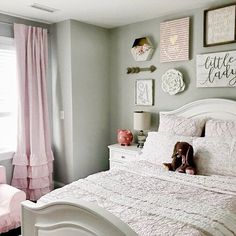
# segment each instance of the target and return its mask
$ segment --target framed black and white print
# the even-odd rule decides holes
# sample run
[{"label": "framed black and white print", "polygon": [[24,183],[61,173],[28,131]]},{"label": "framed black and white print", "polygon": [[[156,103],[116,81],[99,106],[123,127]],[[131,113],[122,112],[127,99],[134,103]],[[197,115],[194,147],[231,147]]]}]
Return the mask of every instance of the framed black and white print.
[{"label": "framed black and white print", "polygon": [[151,79],[145,79],[143,80],[136,80],[135,87],[135,105],[151,106],[154,105],[153,102],[153,80]]},{"label": "framed black and white print", "polygon": [[230,4],[232,5],[227,5],[216,8],[209,9],[204,11],[204,47],[212,46],[230,43],[236,42],[235,26],[236,14],[236,4]]}]

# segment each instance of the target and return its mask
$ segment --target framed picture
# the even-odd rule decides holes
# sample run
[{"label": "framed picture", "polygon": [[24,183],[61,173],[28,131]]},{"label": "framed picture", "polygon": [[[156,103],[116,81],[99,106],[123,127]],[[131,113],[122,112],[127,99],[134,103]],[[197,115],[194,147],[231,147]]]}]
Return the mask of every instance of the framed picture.
[{"label": "framed picture", "polygon": [[136,80],[135,89],[135,105],[153,106],[153,80],[151,79],[146,79],[144,80]]},{"label": "framed picture", "polygon": [[204,47],[224,44],[236,42],[235,26],[236,18],[236,4],[232,4],[230,5],[222,6],[217,8],[209,9],[204,11]]},{"label": "framed picture", "polygon": [[236,51],[228,51],[224,52],[212,53],[197,55],[197,61],[196,59],[197,65],[196,64],[197,71],[197,87],[236,87],[236,55]]},{"label": "framed picture", "polygon": [[164,22],[163,21],[160,25],[160,60],[162,63],[165,62],[182,61],[189,60],[189,39],[190,21],[190,17],[187,17],[183,18]]}]

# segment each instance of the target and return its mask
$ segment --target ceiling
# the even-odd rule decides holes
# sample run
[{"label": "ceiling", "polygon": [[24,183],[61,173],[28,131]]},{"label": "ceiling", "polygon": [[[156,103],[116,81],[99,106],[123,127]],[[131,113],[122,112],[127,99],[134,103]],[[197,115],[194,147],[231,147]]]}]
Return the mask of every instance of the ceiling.
[{"label": "ceiling", "polygon": [[[214,6],[214,3],[219,2],[219,0],[0,0],[0,12],[7,14],[48,23],[53,23],[69,19],[72,19],[96,25],[107,28],[111,28],[142,21],[166,15],[202,7]],[[57,11],[53,13],[46,12],[30,7],[34,3],[36,3],[57,9]]]}]

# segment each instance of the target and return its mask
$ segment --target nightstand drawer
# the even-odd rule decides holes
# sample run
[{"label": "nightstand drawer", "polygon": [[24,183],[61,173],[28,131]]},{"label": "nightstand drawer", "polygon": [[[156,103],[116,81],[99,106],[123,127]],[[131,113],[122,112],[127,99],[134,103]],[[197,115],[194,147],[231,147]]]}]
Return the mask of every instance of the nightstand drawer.
[{"label": "nightstand drawer", "polygon": [[110,154],[110,159],[113,161],[121,162],[126,161],[124,162],[128,161],[131,161],[135,159],[136,153],[132,154],[123,152],[115,151],[111,151]]},{"label": "nightstand drawer", "polygon": [[122,167],[125,163],[123,162],[119,162],[110,160],[109,164],[110,168],[110,169]]},{"label": "nightstand drawer", "polygon": [[123,166],[132,161],[140,160],[139,159],[139,157],[138,157],[141,152],[141,149],[136,147],[138,146],[135,144],[133,144],[129,146],[122,146],[119,144],[113,144],[108,147],[109,149],[109,157],[110,169],[118,167],[116,168],[118,168]]}]

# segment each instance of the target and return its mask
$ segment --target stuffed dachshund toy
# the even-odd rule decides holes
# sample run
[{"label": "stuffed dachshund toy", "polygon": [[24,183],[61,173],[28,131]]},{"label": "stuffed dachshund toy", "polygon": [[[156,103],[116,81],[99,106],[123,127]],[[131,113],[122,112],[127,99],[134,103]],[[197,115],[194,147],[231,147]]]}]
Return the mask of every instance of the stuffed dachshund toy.
[{"label": "stuffed dachshund toy", "polygon": [[164,168],[171,171],[176,171],[180,173],[185,173],[194,175],[196,172],[195,165],[193,159],[193,148],[189,143],[185,142],[177,142],[174,147],[174,149],[172,157],[172,163],[163,163]]}]

